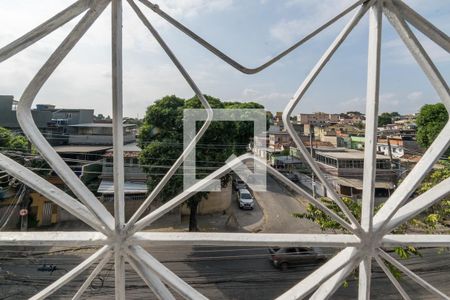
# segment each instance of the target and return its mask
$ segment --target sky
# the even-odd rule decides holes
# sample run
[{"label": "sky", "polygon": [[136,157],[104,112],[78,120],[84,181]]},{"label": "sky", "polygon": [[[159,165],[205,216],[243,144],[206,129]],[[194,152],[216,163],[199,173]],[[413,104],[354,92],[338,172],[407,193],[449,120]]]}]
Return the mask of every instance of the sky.
[{"label": "sky", "polygon": [[[279,53],[354,2],[354,0],[244,0],[154,0],[161,8],[205,39],[245,66],[255,67]],[[139,3],[140,7],[168,44],[204,94],[208,94],[226,101],[257,101],[272,111],[282,111],[320,57],[349,19],[353,12],[269,68],[255,75],[243,75],[207,51],[144,6]],[[111,59],[110,8],[109,6],[50,78],[36,97],[35,103],[50,103],[62,108],[94,108],[96,113],[111,115]],[[124,115],[131,117],[143,117],[147,106],[168,94],[190,99],[194,93],[151,35],[124,0],[123,48],[124,74]],[[343,112],[353,110],[364,111],[367,74],[368,15],[366,15],[341,46],[301,100],[295,112]],[[395,111],[402,113],[415,113],[423,104],[439,102],[438,96],[423,73],[386,19],[383,24],[380,112]],[[82,17],[78,17],[35,44],[0,65],[0,94],[13,95],[18,99],[35,74],[58,45]],[[0,0],[0,48],[6,45],[71,4],[74,0]],[[442,0],[405,0],[405,2],[446,33],[450,34],[450,2]],[[450,55],[416,30],[417,36],[446,80],[450,75]]]}]

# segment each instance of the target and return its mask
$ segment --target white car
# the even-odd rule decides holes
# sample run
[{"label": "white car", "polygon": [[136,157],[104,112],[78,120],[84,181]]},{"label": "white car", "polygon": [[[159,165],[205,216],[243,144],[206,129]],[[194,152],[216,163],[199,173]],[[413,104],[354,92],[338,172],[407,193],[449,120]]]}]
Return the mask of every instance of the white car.
[{"label": "white car", "polygon": [[240,189],[238,193],[238,199],[239,207],[242,209],[253,209],[254,207],[254,200],[250,192],[246,189]]}]

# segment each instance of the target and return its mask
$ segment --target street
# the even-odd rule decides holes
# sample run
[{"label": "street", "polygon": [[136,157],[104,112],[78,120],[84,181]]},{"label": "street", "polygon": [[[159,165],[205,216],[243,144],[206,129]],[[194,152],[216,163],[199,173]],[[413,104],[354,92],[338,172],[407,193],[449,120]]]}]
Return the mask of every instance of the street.
[{"label": "street", "polygon": [[[210,299],[272,299],[291,287],[315,269],[318,265],[306,263],[283,272],[273,267],[270,263],[267,248],[207,247],[178,247],[174,250],[160,247],[152,247],[147,250],[174,272]],[[0,281],[0,299],[26,299],[52,282],[89,255],[93,250],[82,249],[71,253],[38,256],[34,255],[24,258],[4,258],[11,255],[2,250]],[[450,252],[438,254],[438,249],[422,250],[423,258],[415,257],[404,262],[407,266],[441,290],[449,294],[448,275],[450,268]],[[110,299],[114,292],[113,265],[109,263],[85,294],[85,299]],[[379,267],[375,267],[373,279],[372,299],[401,299]],[[127,299],[156,299],[145,284],[133,270],[127,269]],[[402,277],[401,282],[404,288],[412,295],[412,299],[436,299],[426,291],[406,278]],[[73,295],[87,275],[85,273],[55,294],[51,299],[67,299]],[[340,289],[333,299],[355,299],[357,283],[352,277],[349,281],[349,287]],[[52,274],[36,270],[43,264],[56,264],[57,270]],[[49,249],[36,249],[44,252]]]},{"label": "street", "polygon": [[[310,262],[282,271],[273,267],[270,262],[270,256],[267,248],[243,247],[225,247],[185,246],[173,248],[156,246],[146,249],[171,270],[210,299],[274,299],[314,271],[321,263]],[[45,287],[74,267],[95,250],[89,248],[71,249],[41,248],[7,248],[0,250],[0,299],[26,299]],[[318,226],[311,221],[298,219],[292,216],[292,212],[303,212],[305,208],[303,201],[295,197],[269,176],[267,192],[255,192],[256,205],[254,210],[249,211],[239,210],[235,200],[232,205],[241,228],[252,227],[259,226],[257,231],[277,233],[307,233],[320,232]],[[437,249],[421,249],[422,257],[413,257],[403,262],[412,270],[444,292],[450,295],[450,288],[448,276],[450,269],[450,252]],[[111,260],[85,293],[85,299],[110,299],[114,294],[114,268]],[[380,268],[374,263],[374,271],[372,285],[372,299],[400,299],[399,295]],[[127,299],[156,299],[141,278],[127,264]],[[404,276],[399,281],[413,299],[436,299],[431,294]],[[70,299],[88,275],[87,271],[56,293],[51,299]],[[357,280],[351,276],[348,281],[349,286],[340,288],[332,299],[356,299],[357,289]],[[53,272],[38,271],[44,264],[57,266]],[[338,250],[335,249],[322,249],[330,257]]]},{"label": "street", "polygon": [[302,213],[306,211],[306,200],[302,200],[295,197],[287,190],[276,181],[270,174],[267,178],[267,192],[255,192],[254,194],[257,201],[264,211],[265,219],[265,224],[262,231],[269,233],[320,233],[320,229],[318,225],[311,221],[305,219],[301,219],[293,217],[292,213]]}]

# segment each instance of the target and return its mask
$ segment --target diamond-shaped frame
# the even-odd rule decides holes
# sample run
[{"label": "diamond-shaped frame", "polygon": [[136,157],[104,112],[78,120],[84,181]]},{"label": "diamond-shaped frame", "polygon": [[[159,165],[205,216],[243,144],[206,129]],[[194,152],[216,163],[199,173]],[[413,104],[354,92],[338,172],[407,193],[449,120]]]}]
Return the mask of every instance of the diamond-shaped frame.
[{"label": "diamond-shaped frame", "polygon": [[[46,62],[24,91],[17,110],[18,120],[24,132],[55,171],[76,195],[75,199],[19,164],[0,153],[0,167],[85,222],[98,232],[42,232],[39,236],[26,232],[0,232],[0,245],[20,245],[25,246],[48,245],[60,246],[85,245],[102,246],[98,251],[31,299],[45,299],[99,260],[97,265],[74,296],[77,300],[110,259],[114,255],[116,299],[125,299],[125,259],[160,299],[175,299],[167,285],[186,299],[207,299],[145,251],[143,247],[150,244],[181,245],[266,245],[287,246],[298,245],[345,248],[299,283],[282,295],[278,299],[301,299],[313,293],[311,299],[324,299],[331,296],[350,272],[359,264],[359,299],[370,299],[371,263],[374,257],[404,299],[411,299],[382,261],[388,261],[439,298],[450,299],[385,252],[380,248],[406,244],[425,247],[450,246],[450,235],[388,235],[391,230],[435,203],[450,193],[450,179],[445,180],[427,192],[403,205],[450,143],[450,124],[447,124],[420,161],[377,214],[373,216],[376,132],[378,110],[381,31],[381,18],[384,13],[427,76],[449,111],[450,99],[448,86],[409,27],[406,21],[450,53],[450,38],[400,0],[360,0],[272,59],[257,68],[248,68],[239,64],[147,0],[138,0],[227,63],[243,73],[254,74],[268,67],[303,44],[352,10],[359,7],[358,11],[337,37],[304,81],[284,111],[283,119],[287,129],[310,166],[325,186],[329,185],[290,124],[290,115],[310,85],[361,18],[369,11],[370,19],[367,94],[365,165],[362,220],[358,222],[332,188],[328,188],[330,195],[346,216],[345,220],[268,165],[268,171],[337,221],[352,234],[252,234],[230,233],[157,233],[140,231],[188,198],[212,179],[220,178],[234,166],[251,159],[266,165],[266,162],[249,154],[238,157],[147,215],[139,219],[183,161],[186,154],[192,150],[211,122],[212,112],[206,99],[173,53],[133,0],[127,0],[137,15],[162,47],[201,101],[208,114],[208,119],[192,142],[128,222],[124,221],[122,107],[122,0],[80,0],[15,41],[0,49],[0,62],[13,56],[76,17],[86,12],[79,22]],[[31,116],[31,106],[38,92],[65,57],[100,15],[110,2],[112,3],[112,78],[113,85],[114,186],[114,218],[75,175],[39,132]]]}]

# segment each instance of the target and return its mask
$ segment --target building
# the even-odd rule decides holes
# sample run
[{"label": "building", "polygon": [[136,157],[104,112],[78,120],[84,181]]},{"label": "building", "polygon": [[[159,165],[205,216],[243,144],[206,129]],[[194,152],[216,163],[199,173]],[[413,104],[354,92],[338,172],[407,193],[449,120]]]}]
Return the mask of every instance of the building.
[{"label": "building", "polygon": [[290,149],[288,148],[293,145],[294,142],[293,142],[292,138],[288,132],[284,131],[269,131],[268,133],[269,143],[268,147],[269,151],[276,152],[280,152],[286,149]]},{"label": "building", "polygon": [[[83,123],[81,124],[68,125],[67,132],[67,143],[73,145],[113,145],[113,128],[112,123]],[[124,124],[123,126],[124,144],[136,142],[136,124]]]},{"label": "building", "polygon": [[[16,116],[16,110],[18,101],[14,100],[14,97],[10,95],[0,95],[0,127],[7,128],[11,130],[21,130],[21,129]],[[52,117],[52,113],[50,110],[38,109],[32,109],[31,113],[36,124],[39,129],[43,129],[47,128],[47,124],[51,121]]]},{"label": "building", "polygon": [[267,157],[267,153],[268,149],[269,139],[266,132],[266,134],[263,136],[256,136],[253,140],[251,147],[252,152],[257,156],[266,159]]},{"label": "building", "polygon": [[[131,200],[144,200],[148,191],[146,182],[147,176],[143,169],[140,165],[138,160],[141,149],[135,142],[124,146],[124,162],[125,166],[124,169],[125,185],[124,190],[126,199]],[[106,151],[102,164],[103,164],[101,176],[101,182],[97,191],[101,196],[104,201],[111,201],[114,193],[113,174],[113,157],[114,153],[112,149]]]},{"label": "building", "polygon": [[[364,167],[364,152],[360,151],[347,149],[338,151],[315,151],[314,158],[317,161],[320,168],[327,176],[333,184],[337,192],[342,195],[359,199],[362,194]],[[398,160],[391,161],[389,157],[378,154],[376,157],[376,171],[375,194],[378,198],[388,197],[395,187],[395,183],[398,169]]]},{"label": "building", "polygon": [[377,150],[378,152],[388,156],[392,155],[392,157],[397,158],[402,158],[405,154],[414,155],[421,155],[424,151],[418,144],[416,140],[411,138],[407,136],[396,136],[398,137],[378,138],[377,145]]},{"label": "building", "polygon": [[[48,129],[56,133],[58,131],[52,129],[61,128],[61,133],[64,133],[64,129],[69,125],[84,123],[89,123],[93,122],[94,114],[94,109],[73,109],[55,108],[55,106],[50,104],[37,104],[35,109],[31,110],[33,118],[38,128],[43,129]],[[14,96],[4,95],[0,95],[0,109],[2,112],[0,115],[0,126],[10,129],[21,129],[16,116],[16,110],[18,101],[14,100]]]},{"label": "building", "polygon": [[274,168],[287,171],[291,171],[295,169],[298,169],[304,166],[304,164],[302,161],[295,157],[290,155],[285,155],[287,156],[280,155],[282,156],[272,156],[270,162],[270,163]]},{"label": "building", "polygon": [[301,124],[323,125],[326,124],[334,123],[338,123],[339,121],[340,115],[338,114],[332,114],[321,112],[315,112],[317,113],[309,114],[302,113],[298,115],[297,116],[297,122]]},{"label": "building", "polygon": [[[37,104],[35,109],[31,111],[34,121],[41,132],[52,145],[112,145],[112,125],[111,120],[99,123],[94,122],[94,109],[73,109],[57,108],[53,105],[49,104]],[[21,130],[16,115],[17,100],[16,102],[13,96],[0,96],[0,109],[2,112],[0,115],[0,127],[4,127],[13,130]],[[124,124],[124,143],[130,143],[135,142],[137,129],[135,124]]]}]

